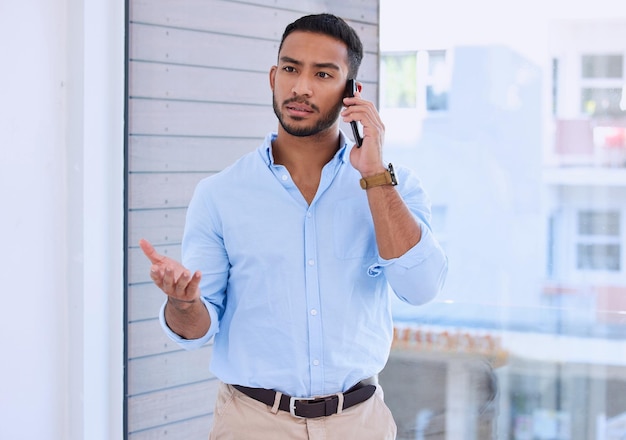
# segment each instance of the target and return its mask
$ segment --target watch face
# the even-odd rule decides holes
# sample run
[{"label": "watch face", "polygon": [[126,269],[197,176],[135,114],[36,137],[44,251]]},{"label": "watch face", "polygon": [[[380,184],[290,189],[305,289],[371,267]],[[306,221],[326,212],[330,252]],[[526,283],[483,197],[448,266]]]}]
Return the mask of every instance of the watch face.
[{"label": "watch face", "polygon": [[395,186],[396,185],[398,184],[394,169],[392,163],[389,163],[388,165],[388,169],[391,179],[391,185]]}]

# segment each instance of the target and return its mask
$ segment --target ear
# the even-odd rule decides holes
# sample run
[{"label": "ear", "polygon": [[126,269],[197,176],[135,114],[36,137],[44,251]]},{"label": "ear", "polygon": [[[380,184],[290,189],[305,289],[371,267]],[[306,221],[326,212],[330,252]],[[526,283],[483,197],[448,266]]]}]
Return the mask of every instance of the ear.
[{"label": "ear", "polygon": [[269,72],[269,77],[270,87],[272,91],[274,91],[275,83],[275,78],[277,70],[277,66],[272,66],[272,67]]}]

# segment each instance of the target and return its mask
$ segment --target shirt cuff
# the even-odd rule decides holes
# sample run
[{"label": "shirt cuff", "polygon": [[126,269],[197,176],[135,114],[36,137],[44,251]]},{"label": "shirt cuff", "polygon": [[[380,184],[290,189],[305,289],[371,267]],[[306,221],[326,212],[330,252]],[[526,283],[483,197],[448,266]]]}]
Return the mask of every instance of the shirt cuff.
[{"label": "shirt cuff", "polygon": [[217,312],[212,304],[203,297],[199,297],[207,309],[211,320],[211,324],[206,334],[198,339],[184,339],[170,329],[167,324],[165,318],[165,307],[167,303],[167,299],[161,307],[159,315],[159,321],[164,331],[169,338],[182,348],[186,350],[193,350],[201,347],[211,340],[212,337],[217,333],[218,327],[218,319]]},{"label": "shirt cuff", "polygon": [[420,221],[418,221],[421,231],[421,236],[420,241],[403,255],[399,257],[390,259],[385,259],[379,256],[377,262],[368,268],[368,275],[372,277],[379,276],[385,267],[393,265],[402,270],[408,270],[420,264],[430,256],[434,250],[438,249],[439,245],[429,227]]}]

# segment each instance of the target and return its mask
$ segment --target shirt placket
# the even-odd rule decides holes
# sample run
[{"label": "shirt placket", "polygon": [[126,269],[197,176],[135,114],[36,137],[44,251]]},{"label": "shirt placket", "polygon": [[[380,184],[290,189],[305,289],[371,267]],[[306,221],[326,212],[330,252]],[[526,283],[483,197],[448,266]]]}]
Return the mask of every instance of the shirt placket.
[{"label": "shirt placket", "polygon": [[316,237],[315,206],[311,205],[306,212],[304,225],[305,249],[305,291],[307,308],[309,351],[309,363],[311,382],[310,386],[312,395],[322,395],[324,390],[323,344],[322,321],[321,305],[320,301],[317,242]]}]

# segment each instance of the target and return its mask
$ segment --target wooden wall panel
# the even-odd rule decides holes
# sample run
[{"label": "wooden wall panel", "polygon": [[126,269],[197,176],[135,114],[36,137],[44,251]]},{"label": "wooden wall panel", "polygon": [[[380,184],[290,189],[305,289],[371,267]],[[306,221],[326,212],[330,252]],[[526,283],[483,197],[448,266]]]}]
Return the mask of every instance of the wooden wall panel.
[{"label": "wooden wall panel", "polygon": [[168,65],[137,61],[132,64],[129,75],[129,79],[136,98],[166,99],[181,100],[221,102],[262,105],[266,107],[271,104],[271,93],[268,72],[260,72],[238,71],[202,66],[192,66]]},{"label": "wooden wall panel", "polygon": [[324,1],[314,0],[248,0],[248,2],[257,5],[263,5],[280,9],[291,9],[303,12],[299,15],[304,15],[305,11],[309,13],[316,13],[329,12],[337,15],[347,20],[362,21],[371,24],[378,24],[378,1],[366,0],[354,0],[344,1],[328,0]]},{"label": "wooden wall panel", "polygon": [[165,27],[184,28],[228,35],[238,35],[280,42],[285,26],[306,13],[332,12],[342,17],[358,32],[367,52],[378,53],[378,3],[370,0],[332,1],[304,0],[276,0],[239,2],[194,0],[186,1],[183,8],[180,3],[169,0],[134,0],[132,13],[136,23],[159,25]]},{"label": "wooden wall panel", "polygon": [[[276,129],[277,122],[272,110],[268,74],[270,68],[276,61],[278,46],[285,26],[302,15],[327,11],[342,16],[358,31],[365,45],[365,56],[358,79],[364,83],[364,96],[378,103],[378,0],[350,0],[343,2],[315,0],[249,0],[245,2],[224,0],[129,0],[128,145],[127,282],[127,438],[132,440],[165,439],[206,440],[210,429],[217,381],[208,370],[212,349],[211,344],[192,352],[183,351],[165,336],[158,321],[158,313],[166,296],[149,279],[149,263],[138,247],[139,238],[149,239],[161,253],[179,259],[186,207],[198,181],[225,168],[244,154],[255,149],[267,133]],[[343,123],[342,128],[349,133],[349,127]]]},{"label": "wooden wall panel", "polygon": [[132,172],[200,172],[207,173],[219,171],[236,161],[239,157],[252,150],[262,142],[264,136],[254,137],[242,137],[246,135],[242,133],[240,138],[211,136],[199,137],[191,137],[169,136],[165,137],[149,136],[134,136],[129,140],[131,153],[129,160],[129,167]]},{"label": "wooden wall panel", "polygon": [[[209,380],[198,383],[194,383],[176,388],[159,391],[152,394],[146,394],[134,397],[129,402],[128,408],[129,416],[129,432],[139,431],[176,422],[194,417],[206,416],[212,413],[215,400],[214,396],[218,384],[216,380]],[[204,432],[202,439],[208,438],[208,431]]]},{"label": "wooden wall panel", "polygon": [[214,377],[209,371],[208,365],[212,351],[212,345],[207,345],[201,349],[190,351],[179,350],[171,352],[165,352],[158,355],[129,359],[128,366],[129,373],[135,378],[129,386],[129,395],[142,395],[160,390],[178,387],[197,382],[210,379]]},{"label": "wooden wall panel", "polygon": [[269,129],[275,129],[277,122],[270,103],[264,106],[256,105],[245,105],[229,103],[200,102],[165,100],[132,99],[129,104],[130,110],[134,116],[134,120],[129,122],[129,127],[135,135],[170,136],[214,136],[227,137],[244,131],[253,137],[262,137]]},{"label": "wooden wall panel", "polygon": [[[135,24],[130,29],[136,37],[133,41],[133,61],[148,61],[187,66],[219,68],[266,73],[273,64],[275,64],[279,42],[245,37],[235,37],[231,35],[215,34],[192,30],[183,30],[175,28],[165,28],[153,25]],[[376,82],[378,75],[378,54],[366,51],[359,74],[359,79],[368,82]],[[232,57],[238,53],[246,53],[245,57]]]},{"label": "wooden wall panel", "polygon": [[205,416],[195,417],[172,423],[167,423],[158,427],[136,432],[129,435],[129,440],[167,440],[190,439],[200,439],[205,440],[208,438],[207,431],[207,427],[212,425],[213,416],[211,414]]},{"label": "wooden wall panel", "polygon": [[136,22],[155,24],[167,27],[176,27],[229,35],[238,35],[264,39],[272,41],[280,40],[282,29],[289,23],[298,18],[302,14],[292,11],[248,3],[221,1],[191,0],[184,3],[184,8],[180,8],[180,2],[174,2],[170,0],[138,0],[133,3],[133,14]]},{"label": "wooden wall panel", "polygon": [[132,196],[129,199],[129,205],[131,209],[166,208],[177,208],[186,207],[193,193],[194,188],[199,181],[203,179],[207,175],[200,173],[136,173],[131,175],[129,183],[134,189]]},{"label": "wooden wall panel", "polygon": [[[250,70],[260,72],[267,71],[276,59],[277,43],[270,40],[256,39],[234,35],[227,35],[183,29],[140,24],[132,24],[131,31],[134,36],[132,43],[133,60],[150,61],[171,64],[212,67],[246,71]],[[242,56],[233,56],[236,54],[245,54]]]},{"label": "wooden wall panel", "polygon": [[129,359],[133,359],[161,354],[179,350],[179,348],[174,342],[169,339],[161,329],[160,324],[156,316],[152,319],[148,319],[134,322],[130,324],[128,328],[130,333],[134,336],[129,342],[127,349],[127,354]]},{"label": "wooden wall panel", "polygon": [[129,237],[129,243],[136,246],[141,238],[145,238],[154,245],[164,245],[179,244],[181,240],[185,218],[186,208],[169,208],[165,209],[133,210],[128,213]]},{"label": "wooden wall panel", "polygon": [[[128,287],[127,298],[128,296],[127,308],[128,326],[130,327],[134,322],[151,319],[156,319],[158,315],[161,306],[165,300],[165,295],[151,282],[136,283]],[[136,337],[132,331],[127,331],[128,334],[133,336],[128,338],[128,345],[133,344]]]}]

